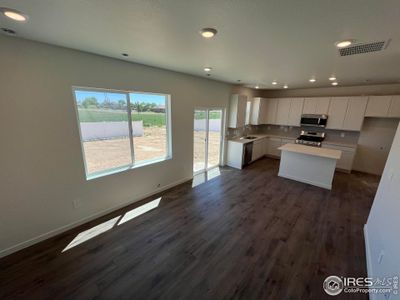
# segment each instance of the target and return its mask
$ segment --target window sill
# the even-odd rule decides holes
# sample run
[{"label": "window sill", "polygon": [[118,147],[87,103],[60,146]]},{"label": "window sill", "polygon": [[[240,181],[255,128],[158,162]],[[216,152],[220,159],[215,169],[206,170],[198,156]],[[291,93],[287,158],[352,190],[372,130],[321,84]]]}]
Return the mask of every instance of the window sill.
[{"label": "window sill", "polygon": [[148,160],[129,165],[119,167],[112,169],[107,170],[94,173],[87,175],[86,178],[87,181],[103,177],[110,175],[127,171],[134,169],[136,169],[147,166],[155,164],[172,159],[172,156],[166,156],[168,157],[163,157],[150,160]]}]

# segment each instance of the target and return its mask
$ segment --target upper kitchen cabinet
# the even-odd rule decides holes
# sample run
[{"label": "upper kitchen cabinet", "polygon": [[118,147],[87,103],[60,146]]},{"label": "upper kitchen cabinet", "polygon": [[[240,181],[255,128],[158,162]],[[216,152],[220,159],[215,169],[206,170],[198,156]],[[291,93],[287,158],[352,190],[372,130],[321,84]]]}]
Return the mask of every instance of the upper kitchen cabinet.
[{"label": "upper kitchen cabinet", "polygon": [[243,95],[233,94],[231,97],[230,101],[229,114],[229,118],[228,127],[233,128],[239,128],[245,126],[246,114],[247,97]]},{"label": "upper kitchen cabinet", "polygon": [[292,126],[300,126],[301,117],[303,109],[304,99],[302,98],[292,98],[291,101],[289,115],[287,125]]},{"label": "upper kitchen cabinet", "polygon": [[330,102],[330,98],[328,97],[316,97],[312,98],[304,98],[303,114],[328,114]]},{"label": "upper kitchen cabinet", "polygon": [[344,120],[342,129],[347,130],[355,131],[359,131],[361,130],[364,118],[367,105],[368,97],[349,97],[348,101],[348,105],[346,113]]},{"label": "upper kitchen cabinet", "polygon": [[343,127],[344,119],[346,115],[347,108],[349,99],[347,98],[349,97],[335,97],[331,99],[328,112],[328,120],[326,128],[331,129],[342,129]]},{"label": "upper kitchen cabinet", "polygon": [[276,124],[276,118],[278,103],[278,99],[272,98],[274,99],[266,99],[266,113],[264,113],[265,119],[265,124]]},{"label": "upper kitchen cabinet", "polygon": [[280,125],[287,125],[288,123],[290,109],[291,103],[291,99],[289,98],[283,98],[278,100],[277,108],[276,119],[275,124]]},{"label": "upper kitchen cabinet", "polygon": [[365,115],[367,117],[387,117],[388,115],[390,105],[392,96],[370,96],[368,100],[368,102]]},{"label": "upper kitchen cabinet", "polygon": [[388,117],[399,118],[400,118],[400,96],[398,95],[391,97],[391,101],[388,113]]},{"label": "upper kitchen cabinet", "polygon": [[265,124],[266,122],[268,100],[263,98],[254,98],[253,100],[251,113],[250,122],[251,125],[256,125]]}]

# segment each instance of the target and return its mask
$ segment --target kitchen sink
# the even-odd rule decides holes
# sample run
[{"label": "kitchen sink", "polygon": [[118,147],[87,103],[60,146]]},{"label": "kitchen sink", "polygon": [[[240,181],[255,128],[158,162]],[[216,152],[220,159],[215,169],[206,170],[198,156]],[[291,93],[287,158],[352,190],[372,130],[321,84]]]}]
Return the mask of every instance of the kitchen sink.
[{"label": "kitchen sink", "polygon": [[250,140],[258,138],[254,136],[245,136],[240,138],[241,139],[249,139]]}]

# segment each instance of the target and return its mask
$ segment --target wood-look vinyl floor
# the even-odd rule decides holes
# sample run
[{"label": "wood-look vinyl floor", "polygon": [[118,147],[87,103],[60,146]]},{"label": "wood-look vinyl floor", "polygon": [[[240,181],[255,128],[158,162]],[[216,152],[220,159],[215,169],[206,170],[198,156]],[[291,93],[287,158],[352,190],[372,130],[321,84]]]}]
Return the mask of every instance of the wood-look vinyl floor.
[{"label": "wood-look vinyl floor", "polygon": [[[162,198],[157,208],[120,225],[116,224],[127,212],[157,198],[152,197],[9,256],[0,260],[0,299],[247,299],[367,299],[366,295],[343,294],[333,297],[326,295],[322,288],[323,281],[328,275],[349,276],[366,276],[366,263],[363,234],[363,230],[379,181],[379,177],[360,173],[347,174],[336,173],[332,191],[277,177],[279,161],[266,158],[254,163],[242,171],[229,168],[221,168],[221,175],[205,183],[192,188],[191,182],[185,183],[160,194]],[[104,225],[91,230],[108,229],[101,234],[62,252],[77,235],[100,224]]]}]

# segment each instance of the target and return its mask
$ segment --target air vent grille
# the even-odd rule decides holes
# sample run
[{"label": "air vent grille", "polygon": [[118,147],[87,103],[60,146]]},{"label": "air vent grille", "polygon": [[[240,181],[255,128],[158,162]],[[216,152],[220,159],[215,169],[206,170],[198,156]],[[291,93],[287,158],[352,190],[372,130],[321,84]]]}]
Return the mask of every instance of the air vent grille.
[{"label": "air vent grille", "polygon": [[340,56],[346,56],[360,54],[373,52],[380,51],[386,49],[388,41],[378,41],[380,42],[375,42],[362,44],[358,44],[353,46],[348,47],[339,49],[339,52]]}]

